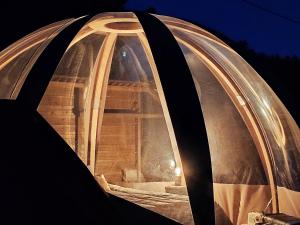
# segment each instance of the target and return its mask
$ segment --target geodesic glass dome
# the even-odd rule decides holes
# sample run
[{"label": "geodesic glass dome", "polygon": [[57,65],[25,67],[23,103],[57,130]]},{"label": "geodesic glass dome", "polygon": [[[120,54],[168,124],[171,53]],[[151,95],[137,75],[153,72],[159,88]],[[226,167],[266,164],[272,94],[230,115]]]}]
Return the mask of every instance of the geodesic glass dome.
[{"label": "geodesic glass dome", "polygon": [[[176,126],[172,110],[179,107],[184,116],[179,119],[186,121],[192,113],[192,108],[185,108],[174,100],[169,93],[168,82],[162,82],[162,74],[158,64],[159,56],[152,54],[154,48],[148,38],[152,35],[158,40],[163,37],[158,33],[145,32],[146,23],[139,22],[139,18],[133,13],[102,13],[89,20],[79,31],[69,44],[48,82],[37,107],[38,111],[77,154],[107,193],[117,196],[183,224],[194,224],[200,221],[198,210],[206,207],[197,193],[202,187],[193,184],[201,184],[203,177],[197,176],[198,165],[188,160],[205,150],[200,148],[195,152],[191,143],[183,145],[181,126]],[[271,89],[255,71],[235,52],[226,44],[210,33],[190,23],[170,17],[155,15],[171,32],[183,54],[193,82],[189,90],[195,90],[198,98],[196,102],[202,110],[198,118],[204,118],[206,135],[195,137],[199,139],[208,139],[210,157],[201,160],[211,162],[214,209],[216,224],[246,224],[249,212],[285,213],[300,218],[300,142],[299,128],[287,110]],[[42,28],[28,35],[0,52],[0,99],[19,99],[25,86],[29,88],[32,70],[37,74],[35,66],[51,44],[69,26],[82,18],[61,21]],[[190,101],[185,89],[178,89],[176,94],[186,102]],[[180,74],[172,73],[166,75],[171,86]],[[172,49],[169,49],[170,55],[168,61],[172,60]],[[37,80],[45,79],[41,72]],[[47,62],[42,65],[47,71]]]}]

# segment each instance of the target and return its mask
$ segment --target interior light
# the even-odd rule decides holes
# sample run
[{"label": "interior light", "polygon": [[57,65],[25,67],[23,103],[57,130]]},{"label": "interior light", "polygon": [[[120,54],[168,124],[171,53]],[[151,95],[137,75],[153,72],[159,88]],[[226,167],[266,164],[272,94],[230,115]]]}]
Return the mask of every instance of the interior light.
[{"label": "interior light", "polygon": [[175,169],[175,175],[177,176],[181,176],[181,168],[177,167]]},{"label": "interior light", "polygon": [[177,167],[176,167],[174,171],[175,171],[175,186],[181,186],[182,185],[181,178],[181,168]]},{"label": "interior light", "polygon": [[176,165],[174,160],[170,160],[170,168],[174,169]]}]

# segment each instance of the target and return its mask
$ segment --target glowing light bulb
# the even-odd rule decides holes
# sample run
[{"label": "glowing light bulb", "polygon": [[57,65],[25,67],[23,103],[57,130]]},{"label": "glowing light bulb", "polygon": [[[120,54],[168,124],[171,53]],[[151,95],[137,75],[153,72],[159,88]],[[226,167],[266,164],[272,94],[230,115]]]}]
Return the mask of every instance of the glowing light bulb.
[{"label": "glowing light bulb", "polygon": [[180,176],[181,174],[181,168],[177,167],[175,169],[175,174],[176,176]]},{"label": "glowing light bulb", "polygon": [[170,168],[175,168],[176,164],[175,166],[175,161],[174,160],[170,160]]}]

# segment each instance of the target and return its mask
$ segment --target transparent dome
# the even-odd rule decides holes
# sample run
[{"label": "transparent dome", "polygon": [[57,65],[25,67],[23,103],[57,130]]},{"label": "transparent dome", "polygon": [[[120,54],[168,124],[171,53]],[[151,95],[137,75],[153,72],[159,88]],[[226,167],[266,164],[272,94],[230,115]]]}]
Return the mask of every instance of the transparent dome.
[{"label": "transparent dome", "polygon": [[[103,13],[94,17],[84,25],[73,39],[62,57],[38,106],[37,110],[78,155],[102,187],[109,193],[120,197],[183,224],[194,224],[196,207],[205,207],[189,198],[189,172],[195,168],[185,160],[181,159],[183,150],[178,147],[178,141],[161,80],[147,37],[136,15],[132,13]],[[190,23],[170,17],[155,15],[173,34],[184,56],[191,73],[203,114],[209,146],[212,169],[216,224],[246,224],[249,212],[260,211],[276,213],[280,212],[300,217],[300,139],[299,128],[287,110],[271,89],[255,71],[252,67],[227,45],[212,34]],[[0,99],[17,99],[23,85],[35,64],[49,43],[66,27],[73,23],[77,19],[70,19],[52,24],[32,33],[0,52]],[[170,74],[170,83],[173,78],[177,74]],[[190,109],[184,109],[188,118]]]}]

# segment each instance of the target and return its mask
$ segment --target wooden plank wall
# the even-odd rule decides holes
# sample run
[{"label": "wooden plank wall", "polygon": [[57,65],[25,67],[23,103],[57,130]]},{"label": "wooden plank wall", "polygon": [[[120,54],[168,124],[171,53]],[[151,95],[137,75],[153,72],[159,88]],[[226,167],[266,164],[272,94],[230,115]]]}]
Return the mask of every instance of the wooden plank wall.
[{"label": "wooden plank wall", "polygon": [[[124,113],[104,113],[100,137],[97,143],[95,175],[99,175],[104,174],[108,182],[115,183],[122,181],[122,169],[131,169],[136,168],[137,160],[137,124],[138,120],[135,116]],[[133,111],[137,110],[138,92],[126,91],[126,88],[122,90],[116,90],[113,86],[109,86],[107,92],[107,97],[105,105],[106,110],[112,109],[115,110],[129,110]]]},{"label": "wooden plank wall", "polygon": [[[133,114],[115,112],[113,113],[104,113],[102,125],[100,132],[97,136],[96,154],[95,177],[104,174],[108,182],[116,183],[122,181],[122,169],[136,169],[137,165],[137,136],[138,118]],[[84,133],[83,120],[78,122],[81,128],[77,133],[78,141],[78,149],[76,149],[76,117],[74,111],[74,84],[71,82],[51,81],[43,98],[38,110],[49,123],[78,154],[81,159],[86,162],[85,151],[83,143]],[[125,87],[120,89],[114,86],[108,86],[107,95],[105,106],[105,110],[130,110],[131,112],[138,112],[138,92]],[[84,118],[81,114],[80,118]]]},{"label": "wooden plank wall", "polygon": [[[77,145],[77,149],[75,148],[76,140],[75,142],[76,132],[75,121],[76,119],[74,111],[74,85],[70,82],[51,81],[41,102],[38,109],[39,112],[47,121],[60,135],[69,145],[74,151],[76,150],[80,158],[86,163],[85,151],[83,141],[84,129],[80,129],[80,131],[76,134],[79,138]],[[83,116],[80,116],[79,124],[82,128]]]}]

